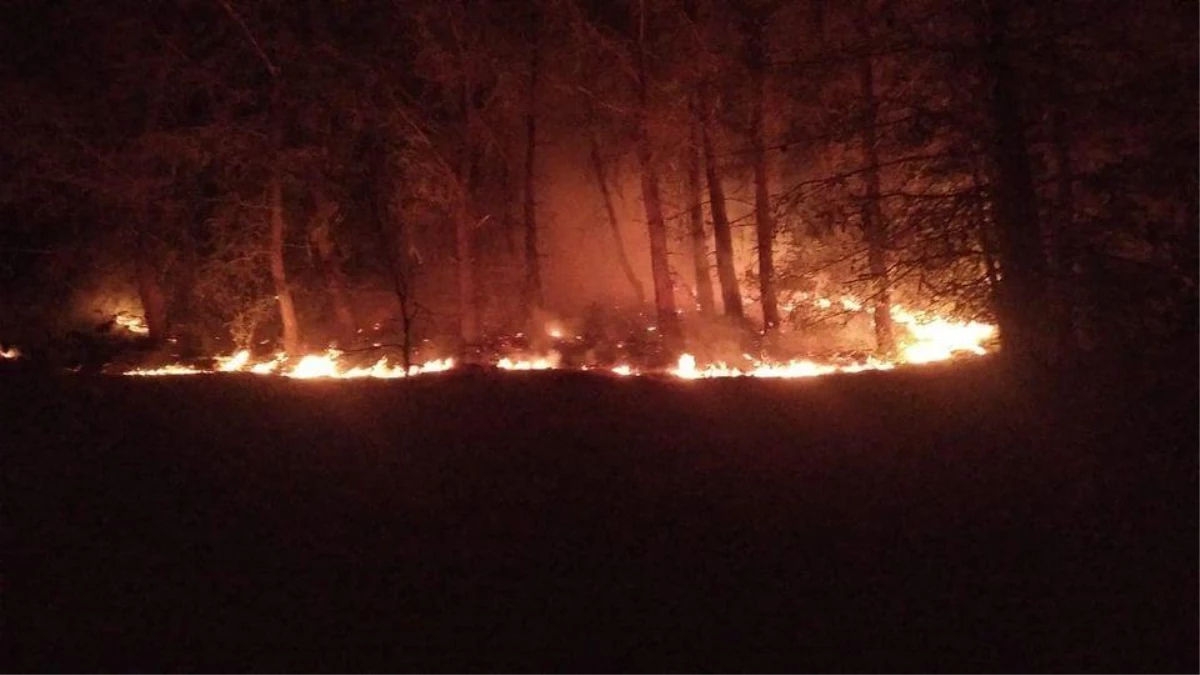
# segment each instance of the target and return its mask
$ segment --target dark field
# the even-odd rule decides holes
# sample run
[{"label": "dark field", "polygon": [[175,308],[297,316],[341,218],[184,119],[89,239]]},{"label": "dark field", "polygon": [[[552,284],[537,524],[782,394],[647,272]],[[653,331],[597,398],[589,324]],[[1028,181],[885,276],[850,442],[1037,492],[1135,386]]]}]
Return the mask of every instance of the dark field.
[{"label": "dark field", "polygon": [[1197,391],[1195,358],[1177,367],[1086,369],[1019,378],[993,363],[787,382],[624,380],[567,373],[459,373],[400,382],[294,382],[241,377],[159,379],[9,376],[1,378],[4,515],[3,631],[5,670],[1023,670],[1197,671]]}]

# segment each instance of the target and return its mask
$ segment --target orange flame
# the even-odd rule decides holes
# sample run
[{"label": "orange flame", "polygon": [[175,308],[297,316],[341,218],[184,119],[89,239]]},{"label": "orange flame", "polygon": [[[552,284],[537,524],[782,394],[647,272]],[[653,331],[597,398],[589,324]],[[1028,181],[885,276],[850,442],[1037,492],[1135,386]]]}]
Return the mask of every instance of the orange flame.
[{"label": "orange flame", "polygon": [[[683,354],[674,367],[665,371],[670,375],[686,380],[728,377],[801,378],[876,370],[889,370],[899,365],[924,364],[951,359],[960,354],[981,355],[988,353],[983,345],[996,336],[996,326],[973,321],[958,321],[927,312],[913,311],[894,304],[890,312],[894,321],[906,329],[900,340],[898,355],[893,360],[868,359],[853,363],[824,363],[805,359],[782,362],[763,361],[745,354],[745,365],[737,367],[720,361],[700,366],[692,354]],[[215,369],[207,370],[174,364],[159,368],[131,370],[125,374],[142,376],[199,374],[209,372],[275,374],[296,379],[401,378],[419,374],[445,371],[455,367],[452,359],[432,360],[405,370],[403,366],[390,364],[385,356],[370,366],[347,366],[340,362],[341,352],[331,349],[322,354],[310,354],[294,359],[281,352],[271,359],[255,362],[248,351],[243,350],[226,357],[218,357]],[[506,356],[494,363],[498,369],[510,371],[534,371],[561,368],[561,358],[556,352],[543,356]],[[820,309],[838,307],[851,312],[864,311],[864,303],[853,297],[829,298],[800,296]],[[629,364],[620,364],[604,370],[620,377],[641,375],[642,371]],[[547,328],[548,334],[562,333],[561,327],[556,324]],[[15,358],[16,350],[0,353],[5,358]]]},{"label": "orange flame", "polygon": [[276,374],[296,379],[318,379],[322,378],[341,379],[371,378],[392,379],[425,373],[445,371],[453,367],[454,362],[449,359],[429,361],[412,367],[407,373],[401,365],[391,366],[385,356],[368,367],[344,367],[339,362],[341,351],[329,350],[323,354],[302,356],[294,365],[288,365],[289,357],[281,352],[269,361],[251,362],[249,350],[242,350],[228,357],[218,357],[216,370],[204,370],[182,365],[170,365],[160,368],[131,370],[124,374],[139,376],[153,376],[187,374],[198,374],[214,372],[229,373],[246,373],[262,375]]}]

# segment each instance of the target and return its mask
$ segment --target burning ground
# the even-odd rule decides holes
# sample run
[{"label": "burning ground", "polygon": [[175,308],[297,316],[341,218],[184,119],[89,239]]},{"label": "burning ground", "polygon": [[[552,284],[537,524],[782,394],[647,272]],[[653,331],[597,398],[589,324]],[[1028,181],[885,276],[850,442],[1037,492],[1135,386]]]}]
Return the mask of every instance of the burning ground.
[{"label": "burning ground", "polygon": [[[755,334],[728,325],[714,339],[712,322],[705,326],[702,316],[693,317],[692,343],[708,355],[699,360],[692,352],[683,352],[668,366],[654,361],[664,356],[654,323],[634,327],[635,335],[621,339],[593,326],[577,326],[576,335],[568,329],[569,321],[548,318],[534,337],[520,333],[474,353],[470,363],[482,363],[507,371],[566,369],[621,376],[663,374],[683,379],[746,377],[791,379],[870,370],[889,370],[899,365],[922,365],[968,356],[983,356],[996,344],[996,327],[986,323],[953,319],[928,311],[915,311],[900,305],[891,306],[891,319],[904,330],[894,353],[830,352],[787,359],[761,355],[766,346],[777,353],[790,336],[786,331],[768,337],[769,342],[752,347]],[[413,350],[398,353],[376,341],[373,348],[357,349],[347,359],[344,351],[331,347],[323,352],[303,354],[276,353],[266,358],[254,357],[250,349],[241,349],[229,355],[138,366],[104,365],[110,373],[157,377],[225,373],[249,373],[257,375],[276,375],[297,379],[391,379],[447,371],[457,366],[454,357],[416,359]],[[845,295],[835,300],[824,297],[805,298],[805,303],[818,310],[865,316],[861,300]],[[144,324],[127,321],[121,324],[136,336],[143,332]],[[759,350],[760,354],[736,353],[739,341],[744,349]],[[163,352],[148,357],[163,360]],[[375,352],[393,352],[376,358]]]},{"label": "burning ground", "polygon": [[468,370],[398,382],[299,381],[251,376],[172,378],[6,376],[0,400],[5,410],[5,666],[12,670],[927,670],[1196,670],[1196,364],[1191,360],[1141,370],[1098,365],[1037,375],[1016,374],[993,360],[790,381],[599,377],[575,372],[504,373]]}]

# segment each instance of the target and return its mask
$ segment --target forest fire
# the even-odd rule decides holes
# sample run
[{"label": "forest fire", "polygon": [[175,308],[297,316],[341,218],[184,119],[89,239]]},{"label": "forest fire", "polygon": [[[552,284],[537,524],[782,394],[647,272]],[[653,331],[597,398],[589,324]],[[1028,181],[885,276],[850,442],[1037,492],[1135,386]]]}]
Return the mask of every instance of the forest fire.
[{"label": "forest fire", "polygon": [[322,354],[313,354],[302,356],[290,367],[288,355],[278,353],[274,358],[264,361],[252,361],[249,350],[241,350],[231,356],[216,358],[217,366],[211,370],[176,364],[155,368],[129,370],[122,374],[133,376],[161,376],[221,373],[246,373],[260,375],[276,375],[296,379],[359,379],[363,378],[394,379],[425,373],[439,372],[451,369],[455,365],[452,359],[433,360],[411,367],[407,372],[402,365],[392,365],[385,356],[367,367],[342,365],[339,361],[343,353],[332,349]]},{"label": "forest fire", "polygon": [[671,375],[683,379],[703,379],[733,377],[747,377],[789,379],[806,378],[838,373],[852,373],[870,370],[889,370],[895,367],[895,363],[873,360],[843,365],[818,363],[808,360],[795,360],[782,363],[766,363],[751,360],[752,365],[747,368],[736,368],[720,362],[699,367],[694,356],[684,353],[679,359],[675,368],[669,371]]},{"label": "forest fire", "polygon": [[[894,358],[886,359],[873,356],[855,360],[811,359],[772,360],[742,353],[736,362],[716,361],[701,364],[692,353],[682,353],[671,368],[664,369],[644,368],[632,363],[621,363],[602,367],[566,364],[560,353],[505,355],[491,363],[496,369],[506,371],[542,371],[558,369],[605,373],[621,377],[652,374],[664,374],[686,380],[737,377],[788,379],[807,378],[839,373],[887,370],[903,365],[917,365],[949,360],[961,355],[978,356],[989,352],[985,344],[995,336],[995,326],[974,321],[959,321],[932,314],[911,311],[897,305],[892,308],[892,318],[908,331]],[[329,349],[324,352],[292,357],[282,352],[267,360],[255,360],[247,349],[215,359],[215,367],[205,369],[183,364],[172,364],[160,367],[131,369],[122,374],[133,376],[165,376],[213,373],[242,373],[280,376],[295,379],[395,379],[450,370],[457,364],[450,358],[429,360],[406,369],[401,365],[391,363],[386,356],[369,365],[350,365],[341,350]],[[849,296],[836,301],[820,298],[813,302],[825,309],[837,305],[851,311],[862,311],[862,303]]]}]

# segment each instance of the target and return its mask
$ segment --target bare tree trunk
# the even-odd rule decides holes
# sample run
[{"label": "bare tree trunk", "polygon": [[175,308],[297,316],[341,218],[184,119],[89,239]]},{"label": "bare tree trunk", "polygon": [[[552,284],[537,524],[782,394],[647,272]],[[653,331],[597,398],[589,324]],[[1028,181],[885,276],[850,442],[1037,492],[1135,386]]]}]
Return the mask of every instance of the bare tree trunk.
[{"label": "bare tree trunk", "polygon": [[376,235],[399,308],[402,338],[402,359],[406,373],[411,373],[413,365],[413,331],[416,314],[413,289],[415,273],[413,261],[408,257],[405,224],[402,218],[395,217],[391,205],[390,175],[388,167],[387,147],[381,135],[372,134],[371,142],[370,183],[369,202]]},{"label": "bare tree trunk", "polygon": [[992,127],[991,148],[994,173],[992,189],[994,218],[998,235],[1001,275],[996,301],[997,314],[1004,350],[1019,361],[1043,359],[1047,354],[1046,328],[1048,321],[1043,285],[1045,281],[1045,263],[1041,231],[1032,179],[1032,172],[1020,115],[1016,81],[1008,45],[1009,5],[1003,0],[998,0],[990,6],[984,57],[991,88],[989,106]]},{"label": "bare tree trunk", "polygon": [[149,251],[148,237],[144,231],[148,217],[143,220],[142,231],[139,231],[135,248],[135,272],[139,296],[143,306],[144,317],[147,325],[149,342],[154,346],[160,345],[166,340],[168,331],[167,302],[159,277],[159,273],[152,261],[152,257]]},{"label": "bare tree trunk", "polygon": [[[868,55],[863,57],[861,65],[861,82],[864,111],[863,130],[866,193],[861,213],[863,231],[867,246],[868,266],[873,286],[871,296],[875,339],[877,351],[886,357],[895,354],[896,348],[891,311],[891,301],[887,259],[888,226],[882,215],[880,205],[880,178],[876,128],[878,115],[878,102],[875,89],[872,57]],[[869,38],[866,28],[867,17],[865,1],[859,15],[861,38]]]},{"label": "bare tree trunk", "polygon": [[611,192],[608,185],[604,164],[599,152],[598,144],[593,134],[590,139],[590,157],[593,171],[602,195],[617,258],[624,275],[635,294],[639,307],[645,305],[645,292],[629,260],[623,241],[623,237],[620,230],[620,223],[616,213]]},{"label": "bare tree trunk", "polygon": [[697,123],[693,123],[691,130],[692,143],[689,152],[688,177],[688,186],[690,206],[690,230],[697,299],[701,314],[712,315],[714,311],[714,298],[707,257],[707,244],[704,226],[700,150],[700,142]]},{"label": "bare tree trunk", "polygon": [[[169,329],[167,299],[163,288],[149,231],[153,226],[153,208],[151,202],[155,195],[142,193],[136,208],[136,228],[134,247],[136,284],[143,309],[150,344],[156,347],[162,345],[167,338]],[[170,63],[164,55],[156,72],[144,126],[144,134],[150,134],[156,130],[163,103],[167,78]]]},{"label": "bare tree trunk", "polygon": [[645,9],[643,0],[639,5],[639,30],[637,50],[637,62],[639,83],[638,134],[637,151],[641,172],[641,183],[650,244],[651,266],[658,328],[669,353],[682,348],[682,333],[675,305],[673,284],[670,274],[666,226],[662,208],[658,176],[655,169],[647,120],[649,83],[645,49]]},{"label": "bare tree trunk", "polygon": [[764,324],[764,332],[773,332],[779,327],[779,317],[773,260],[773,250],[775,227],[770,201],[768,168],[766,154],[766,128],[765,109],[767,64],[765,38],[760,21],[756,17],[751,23],[749,39],[750,60],[753,95],[751,128],[755,191],[755,211],[760,293]]},{"label": "bare tree trunk", "polygon": [[277,174],[272,176],[268,185],[268,194],[270,225],[270,242],[269,257],[271,274],[274,284],[280,315],[283,333],[284,351],[293,356],[301,352],[301,339],[293,300],[287,279],[284,261],[285,219],[281,179]]},{"label": "bare tree trunk", "polygon": [[477,345],[480,339],[476,296],[473,224],[471,219],[469,207],[464,204],[460,208],[456,223],[456,252],[458,264],[459,332],[464,347],[469,349]]},{"label": "bare tree trunk", "polygon": [[[742,324],[744,318],[744,312],[733,259],[732,236],[726,209],[725,195],[717,166],[716,155],[711,135],[713,109],[707,83],[701,80],[698,85],[696,95],[697,118],[699,133],[699,145],[703,158],[713,224],[717,276],[721,289],[724,315]],[[698,22],[700,14],[700,3],[689,1],[684,3],[684,9],[690,21]]]},{"label": "bare tree trunk", "polygon": [[[718,279],[721,287],[724,314],[739,321],[744,318],[743,306],[733,258],[732,235],[726,208],[726,201],[722,181],[718,171],[714,146],[710,134],[706,111],[701,123],[701,137],[705,158],[705,170],[710,196],[710,210],[712,214]],[[702,100],[708,98],[702,95]]]},{"label": "bare tree trunk", "polygon": [[643,137],[640,141],[638,151],[641,168],[641,183],[649,233],[652,274],[654,284],[656,315],[659,328],[668,349],[676,349],[682,345],[682,336],[675,305],[673,284],[670,275],[666,226],[662,210],[658,178],[653,166],[648,139]]},{"label": "bare tree trunk", "polygon": [[355,339],[357,325],[348,295],[347,289],[348,285],[331,232],[332,223],[338,211],[337,204],[329,200],[318,186],[314,191],[315,210],[309,230],[310,241],[319,258],[338,329],[338,336],[342,346],[350,345]]},{"label": "bare tree trunk", "polygon": [[456,216],[455,233],[459,310],[459,336],[465,353],[469,354],[478,344],[481,338],[479,329],[476,281],[474,223],[471,203],[474,189],[473,173],[474,157],[473,133],[474,123],[474,104],[472,100],[472,87],[468,79],[463,85],[462,98],[464,126],[459,171],[460,197]]},{"label": "bare tree trunk", "polygon": [[[1050,278],[1049,299],[1055,350],[1061,355],[1073,353],[1078,347],[1075,330],[1075,305],[1072,292],[1076,249],[1074,226],[1075,209],[1073,189],[1074,175],[1070,151],[1070,138],[1065,103],[1056,101],[1051,116],[1051,149],[1057,172],[1057,217],[1053,217],[1047,228],[1047,264]],[[1049,50],[1052,85],[1055,95],[1064,96],[1059,49],[1052,39]]]},{"label": "bare tree trunk", "polygon": [[538,252],[538,231],[536,217],[536,205],[534,189],[537,109],[537,91],[540,62],[539,27],[539,17],[535,7],[531,12],[531,50],[529,70],[529,86],[526,116],[526,142],[524,188],[524,211],[525,233],[524,244],[525,260],[524,305],[527,320],[534,316],[535,310],[543,305],[543,295]]}]

